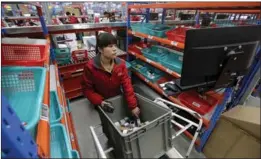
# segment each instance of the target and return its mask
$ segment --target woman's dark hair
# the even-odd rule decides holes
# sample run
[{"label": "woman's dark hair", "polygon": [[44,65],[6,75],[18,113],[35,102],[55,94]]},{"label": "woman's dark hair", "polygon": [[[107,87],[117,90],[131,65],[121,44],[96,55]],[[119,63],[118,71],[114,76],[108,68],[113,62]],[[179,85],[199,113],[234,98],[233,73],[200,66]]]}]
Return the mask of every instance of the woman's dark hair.
[{"label": "woman's dark hair", "polygon": [[96,49],[97,54],[99,52],[98,48],[103,49],[103,48],[108,46],[112,44],[117,44],[117,40],[111,33],[107,33],[108,32],[104,33],[100,33],[97,38]]},{"label": "woman's dark hair", "polygon": [[70,12],[66,12],[67,17],[68,16],[72,14]]}]

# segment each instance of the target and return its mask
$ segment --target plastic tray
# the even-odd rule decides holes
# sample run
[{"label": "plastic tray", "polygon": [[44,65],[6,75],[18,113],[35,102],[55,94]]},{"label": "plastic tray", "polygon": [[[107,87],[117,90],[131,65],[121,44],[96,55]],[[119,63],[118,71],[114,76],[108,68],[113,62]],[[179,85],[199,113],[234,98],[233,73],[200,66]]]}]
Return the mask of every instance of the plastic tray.
[{"label": "plastic tray", "polygon": [[167,68],[168,68],[180,74],[181,74],[182,69],[183,57],[182,53],[175,51],[171,51],[173,52],[169,52],[168,56],[161,61],[161,64]]},{"label": "plastic tray", "polygon": [[56,58],[56,60],[59,65],[70,64],[71,62],[71,58],[70,57],[66,58],[68,57],[64,58]]},{"label": "plastic tray", "polygon": [[65,127],[61,124],[55,124],[51,125],[51,141],[50,146],[51,154],[51,158],[72,158],[72,153],[71,146],[69,141],[68,136],[66,133]]},{"label": "plastic tray", "polygon": [[26,129],[31,131],[32,136],[35,136],[35,131],[37,127],[37,124],[40,118],[40,115],[45,85],[46,69],[41,67],[2,67],[1,82],[2,93],[5,95],[9,102],[12,107],[20,119],[24,124]]},{"label": "plastic tray", "polygon": [[1,46],[1,51],[2,65],[17,66],[43,66],[47,58],[47,54],[49,53],[47,45],[43,45],[23,44],[10,44],[2,43]]},{"label": "plastic tray", "polygon": [[115,154],[115,158],[125,159],[126,158],[159,158],[169,150],[172,146],[172,142],[171,137],[172,137],[171,130],[171,110],[164,108],[158,104],[136,93],[137,100],[141,110],[140,118],[142,122],[149,121],[149,124],[147,124],[134,131],[127,134],[123,134],[119,129],[115,127],[114,123],[128,116],[130,117],[131,113],[127,107],[127,103],[123,96],[117,96],[113,98],[107,99],[113,104],[115,108],[114,113],[105,113],[100,107],[99,110],[100,116],[104,132],[107,136],[114,149]]},{"label": "plastic tray", "polygon": [[204,96],[207,98],[205,99],[200,98],[198,93],[193,91],[187,91],[189,92],[184,92],[179,95],[178,98],[181,102],[182,103],[188,107],[202,115],[204,115],[211,111],[218,103],[219,101],[216,99],[208,95]]},{"label": "plastic tray", "polygon": [[186,33],[186,31],[191,29],[193,28],[183,27],[179,27],[177,28],[176,28],[167,32],[166,33],[168,39],[171,40],[183,43],[185,43]]},{"label": "plastic tray", "polygon": [[[162,73],[156,73],[154,70],[156,69],[150,69],[146,67],[145,67],[141,69],[140,72],[142,75],[146,77],[146,79],[147,79],[154,83],[159,80],[162,76]],[[151,78],[148,73],[149,71],[153,73],[154,74],[154,78]]]},{"label": "plastic tray", "polygon": [[56,91],[51,91],[50,94],[50,123],[52,124],[59,123],[62,117],[62,109],[60,104],[59,101]]},{"label": "plastic tray", "polygon": [[146,58],[147,56],[147,58],[152,60],[156,62],[159,62],[165,58],[166,58],[168,51],[169,50],[167,50],[162,47],[155,45],[153,45],[153,46],[149,48],[145,48],[141,50],[141,51]]},{"label": "plastic tray", "polygon": [[166,32],[174,28],[166,25],[158,24],[155,25],[147,26],[148,34],[154,36],[163,38],[166,37]]}]

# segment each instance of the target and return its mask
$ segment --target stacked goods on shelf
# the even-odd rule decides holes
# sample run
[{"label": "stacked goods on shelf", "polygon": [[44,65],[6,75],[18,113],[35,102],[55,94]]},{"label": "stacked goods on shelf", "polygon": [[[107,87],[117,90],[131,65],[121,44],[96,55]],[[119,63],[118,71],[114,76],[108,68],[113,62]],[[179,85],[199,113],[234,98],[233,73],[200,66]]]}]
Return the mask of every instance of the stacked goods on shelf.
[{"label": "stacked goods on shelf", "polygon": [[178,27],[174,29],[167,32],[166,33],[168,39],[171,40],[183,43],[185,43],[186,33],[187,30],[192,29],[194,28],[191,27]]},{"label": "stacked goods on shelf", "polygon": [[139,60],[135,60],[131,62],[131,68],[140,73],[150,81],[154,83],[158,81],[160,78],[164,76],[164,72],[161,71],[155,68],[150,65],[143,62]]}]

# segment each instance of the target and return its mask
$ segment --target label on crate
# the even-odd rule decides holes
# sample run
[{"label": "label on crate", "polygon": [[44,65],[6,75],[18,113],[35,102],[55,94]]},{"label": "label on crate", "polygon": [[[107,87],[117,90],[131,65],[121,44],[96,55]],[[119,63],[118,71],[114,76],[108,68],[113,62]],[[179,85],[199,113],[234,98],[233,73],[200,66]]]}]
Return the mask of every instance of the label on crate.
[{"label": "label on crate", "polygon": [[148,34],[148,39],[151,39],[152,41],[153,37],[154,36],[149,35]]},{"label": "label on crate", "polygon": [[145,78],[145,82],[149,83],[149,80]]},{"label": "label on crate", "polygon": [[147,64],[148,63],[149,63],[153,62],[149,59],[146,59]]},{"label": "label on crate", "polygon": [[166,69],[166,73],[167,71],[170,75],[171,73],[172,75],[173,71],[169,69]]},{"label": "label on crate", "polygon": [[197,107],[200,107],[200,104],[196,102],[192,102],[193,105]]},{"label": "label on crate", "polygon": [[132,33],[134,36],[136,32],[134,31],[132,31]]},{"label": "label on crate", "polygon": [[171,45],[176,46],[178,45],[178,43],[174,41],[171,41]]},{"label": "label on crate", "polygon": [[40,119],[48,122],[49,120],[49,110],[48,105],[44,104],[42,104],[42,109]]},{"label": "label on crate", "polygon": [[74,137],[73,133],[70,133],[71,142],[72,141],[74,141]]}]

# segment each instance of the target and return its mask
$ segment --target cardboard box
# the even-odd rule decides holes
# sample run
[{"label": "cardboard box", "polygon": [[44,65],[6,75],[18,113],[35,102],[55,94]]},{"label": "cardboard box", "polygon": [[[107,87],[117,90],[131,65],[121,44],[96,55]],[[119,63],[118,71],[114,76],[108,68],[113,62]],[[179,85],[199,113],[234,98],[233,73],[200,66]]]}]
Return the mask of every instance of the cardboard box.
[{"label": "cardboard box", "polygon": [[260,134],[257,133],[260,132],[260,108],[257,109],[253,107],[246,107],[238,106],[227,112],[222,115],[215,128],[208,140],[203,150],[204,153],[207,158],[260,158]]},{"label": "cardboard box", "polygon": [[240,105],[226,112],[222,115],[222,118],[226,119],[239,127],[250,134],[258,139],[260,139],[260,109],[259,107],[255,107],[241,106]]}]

